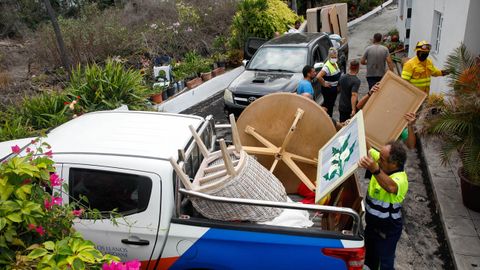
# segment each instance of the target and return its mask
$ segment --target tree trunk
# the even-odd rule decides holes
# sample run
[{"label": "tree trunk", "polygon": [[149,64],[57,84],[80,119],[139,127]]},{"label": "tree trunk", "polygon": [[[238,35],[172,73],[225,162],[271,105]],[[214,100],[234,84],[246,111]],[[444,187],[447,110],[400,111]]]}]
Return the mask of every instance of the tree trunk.
[{"label": "tree trunk", "polygon": [[49,16],[51,20],[60,53],[61,60],[63,65],[67,72],[68,76],[70,75],[71,67],[71,65],[68,56],[66,52],[65,46],[61,32],[55,13],[51,5],[50,0],[44,0],[45,5]]}]

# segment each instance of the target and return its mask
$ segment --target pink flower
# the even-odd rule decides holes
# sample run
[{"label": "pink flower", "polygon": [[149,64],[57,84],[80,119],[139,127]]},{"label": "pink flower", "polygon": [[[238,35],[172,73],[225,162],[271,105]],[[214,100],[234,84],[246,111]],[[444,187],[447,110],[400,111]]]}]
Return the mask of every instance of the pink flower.
[{"label": "pink flower", "polygon": [[20,147],[17,145],[11,147],[12,153],[19,154],[21,151]]},{"label": "pink flower", "polygon": [[53,204],[50,200],[51,199],[45,199],[44,202],[44,206],[46,210],[47,208],[47,210],[52,208]]},{"label": "pink flower", "polygon": [[103,264],[102,269],[105,270],[127,270],[126,266],[123,263],[119,262],[112,262],[109,264]]},{"label": "pink flower", "polygon": [[59,174],[54,173],[50,175],[50,183],[52,187],[59,186],[61,185],[62,181],[62,179],[57,175]]},{"label": "pink flower", "polygon": [[45,199],[44,202],[44,206],[47,210],[51,209],[54,205],[61,205],[62,201],[62,198],[60,197],[53,197],[50,199]]},{"label": "pink flower", "polygon": [[41,236],[42,236],[45,234],[45,230],[44,229],[41,225],[39,226],[35,229],[37,233]]},{"label": "pink flower", "polygon": [[46,152],[43,154],[51,158],[53,155],[52,151],[50,150]]},{"label": "pink flower", "polygon": [[27,154],[28,153],[32,152],[31,151],[31,150],[28,146],[26,149]]},{"label": "pink flower", "polygon": [[62,201],[62,198],[60,197],[52,197],[52,204],[55,205],[61,205]]},{"label": "pink flower", "polygon": [[85,209],[81,209],[77,210],[73,210],[72,213],[73,215],[79,217],[83,214],[84,210]]},{"label": "pink flower", "polygon": [[35,140],[31,140],[31,144],[36,144],[38,142],[37,139],[33,139]]},{"label": "pink flower", "polygon": [[36,229],[36,225],[32,224],[29,224],[28,227],[29,230],[33,230]]},{"label": "pink flower", "polygon": [[127,270],[139,270],[141,265],[141,263],[137,260],[139,259],[134,259],[136,260],[131,260],[133,261],[126,262],[126,266]]}]

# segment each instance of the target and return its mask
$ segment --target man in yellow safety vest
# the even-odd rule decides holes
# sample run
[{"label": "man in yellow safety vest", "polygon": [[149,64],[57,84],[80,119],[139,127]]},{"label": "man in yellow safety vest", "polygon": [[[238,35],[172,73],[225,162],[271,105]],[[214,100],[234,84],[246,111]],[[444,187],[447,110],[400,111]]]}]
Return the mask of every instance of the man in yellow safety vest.
[{"label": "man in yellow safety vest", "polygon": [[374,149],[370,149],[367,156],[362,158],[359,162],[360,167],[367,168],[373,175],[369,183],[365,204],[366,213],[365,244],[366,248],[365,263],[370,269],[393,270],[396,247],[398,241],[401,235],[403,224],[401,212],[402,205],[408,190],[408,179],[404,168],[407,156],[406,152],[401,143],[394,141],[388,143],[382,148],[380,152]]},{"label": "man in yellow safety vest", "polygon": [[428,57],[431,49],[431,45],[425,41],[421,41],[417,43],[415,50],[417,55],[411,59],[404,64],[402,73],[401,77],[428,94],[429,94],[430,88],[431,76],[444,76],[448,74],[448,71],[444,70],[440,70],[434,66],[432,62]]}]

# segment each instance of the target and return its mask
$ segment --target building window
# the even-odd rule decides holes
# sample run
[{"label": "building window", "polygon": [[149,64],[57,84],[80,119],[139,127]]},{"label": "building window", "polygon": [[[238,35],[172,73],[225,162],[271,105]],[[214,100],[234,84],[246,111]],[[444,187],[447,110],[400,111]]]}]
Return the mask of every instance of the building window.
[{"label": "building window", "polygon": [[69,183],[70,195],[76,201],[93,209],[97,209],[103,214],[108,217],[109,212],[113,210],[122,215],[129,215],[141,212],[146,210],[148,205],[152,189],[152,183],[151,179],[145,176],[107,171],[75,168],[71,168],[69,175]]},{"label": "building window", "polygon": [[412,8],[408,8],[407,11],[407,18],[411,18],[412,14]]},{"label": "building window", "polygon": [[438,12],[439,11],[434,11],[432,35],[431,41],[432,39],[432,53],[438,53],[441,39],[441,33],[443,18],[442,13]]},{"label": "building window", "polygon": [[409,39],[410,37],[410,29],[407,29],[406,32],[406,38]]}]

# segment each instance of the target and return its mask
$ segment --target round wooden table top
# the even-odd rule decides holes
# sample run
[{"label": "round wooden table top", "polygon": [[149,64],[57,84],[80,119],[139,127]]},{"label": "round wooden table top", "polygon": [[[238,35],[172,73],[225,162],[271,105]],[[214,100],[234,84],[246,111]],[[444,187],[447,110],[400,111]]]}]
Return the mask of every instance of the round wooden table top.
[{"label": "round wooden table top", "polygon": [[[242,146],[267,147],[245,131],[247,126],[253,127],[256,133],[257,133],[277,147],[281,147],[295,119],[298,108],[304,111],[304,112],[284,150],[286,152],[313,160],[318,158],[318,150],[337,132],[331,119],[325,111],[314,101],[305,97],[291,93],[273,93],[265,96],[257,100],[248,106],[242,113],[237,121],[237,125]],[[281,159],[274,170],[274,174],[282,181],[288,193],[296,193],[298,186],[301,181],[299,177]],[[306,164],[299,161],[295,162],[313,184],[316,180],[317,166],[312,164]],[[276,158],[272,155],[264,155],[256,154],[257,158],[260,163],[268,169],[270,169]]]}]

